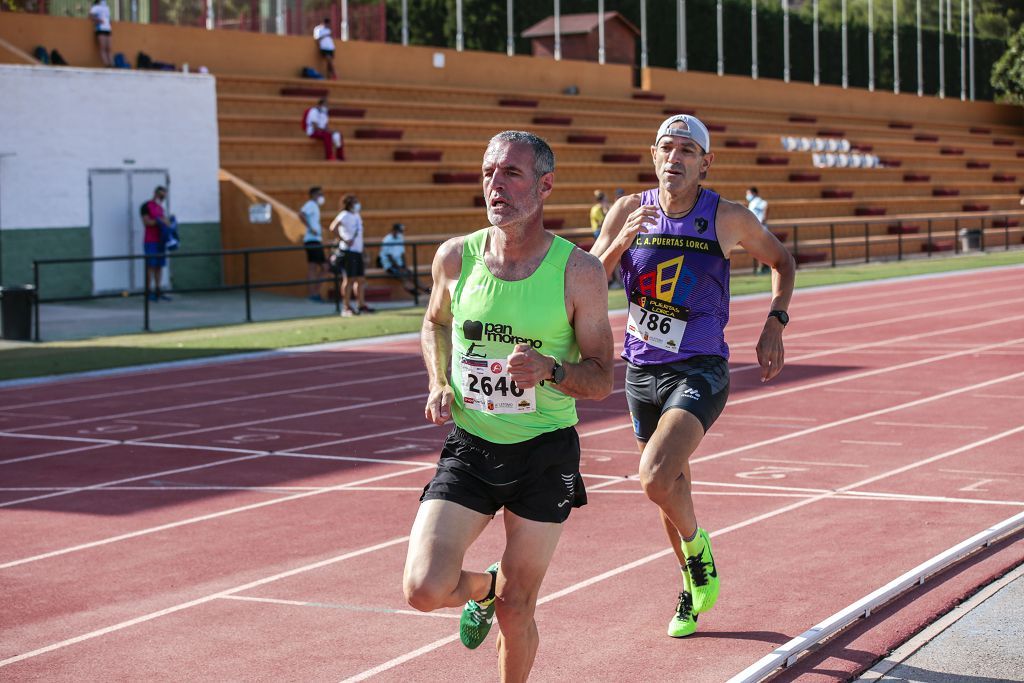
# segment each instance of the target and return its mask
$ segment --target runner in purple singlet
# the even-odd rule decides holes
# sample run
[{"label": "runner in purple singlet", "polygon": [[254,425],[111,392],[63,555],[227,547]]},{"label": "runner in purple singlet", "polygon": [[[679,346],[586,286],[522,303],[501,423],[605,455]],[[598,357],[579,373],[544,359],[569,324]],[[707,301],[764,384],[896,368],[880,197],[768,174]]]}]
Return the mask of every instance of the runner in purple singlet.
[{"label": "runner in purple singlet", "polygon": [[725,200],[700,185],[714,159],[706,126],[694,116],[674,115],[660,125],[651,153],[660,186],[618,199],[609,212],[592,252],[601,259],[609,276],[619,267],[628,303],[623,356],[627,362],[626,395],[641,456],[639,474],[645,494],[660,508],[662,521],[680,565],[684,585],[667,634],[678,638],[695,632],[697,615],[712,608],[718,598],[719,582],[708,533],[698,526],[691,494],[690,457],[725,406],[729,388],[728,350],[723,333],[729,317],[729,255],[739,247],[772,269],[772,303],[756,349],[763,383],[780,373],[784,357],[782,337],[795,279],[795,264],[790,254],[745,206]]}]

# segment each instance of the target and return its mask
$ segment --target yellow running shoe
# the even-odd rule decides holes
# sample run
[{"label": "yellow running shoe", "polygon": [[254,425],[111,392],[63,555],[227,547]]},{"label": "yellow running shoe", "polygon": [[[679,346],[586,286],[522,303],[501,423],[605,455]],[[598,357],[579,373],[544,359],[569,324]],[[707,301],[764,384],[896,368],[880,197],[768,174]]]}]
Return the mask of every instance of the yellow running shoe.
[{"label": "yellow running shoe", "polygon": [[[694,614],[699,614],[710,610],[716,603],[718,596],[720,583],[712,552],[709,536],[704,529],[699,528],[697,537],[695,541],[701,540],[699,553],[691,556],[686,548],[687,558],[686,565],[692,589]],[[690,543],[697,545],[694,541]]]},{"label": "yellow running shoe", "polygon": [[692,610],[693,604],[689,577],[687,569],[682,570],[684,589],[679,595],[676,612],[668,626],[667,633],[670,637],[681,638],[693,634],[697,629],[697,614]]}]

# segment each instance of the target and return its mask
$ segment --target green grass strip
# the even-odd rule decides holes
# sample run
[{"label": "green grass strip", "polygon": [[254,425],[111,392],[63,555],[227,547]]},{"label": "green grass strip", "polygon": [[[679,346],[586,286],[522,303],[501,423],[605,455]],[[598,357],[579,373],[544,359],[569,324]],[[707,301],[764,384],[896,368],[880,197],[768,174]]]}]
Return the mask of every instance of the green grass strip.
[{"label": "green grass strip", "polygon": [[[418,331],[424,311],[421,307],[392,310],[353,318],[321,317],[184,330],[168,332],[100,337],[87,340],[8,346],[0,349],[0,380],[34,377],[233,354]],[[1024,264],[1024,250],[975,255],[802,270],[798,272],[797,287],[802,288],[1005,265]],[[770,276],[734,273],[731,282],[733,295],[770,292]],[[610,309],[622,309],[625,303],[622,289],[609,292]]]}]

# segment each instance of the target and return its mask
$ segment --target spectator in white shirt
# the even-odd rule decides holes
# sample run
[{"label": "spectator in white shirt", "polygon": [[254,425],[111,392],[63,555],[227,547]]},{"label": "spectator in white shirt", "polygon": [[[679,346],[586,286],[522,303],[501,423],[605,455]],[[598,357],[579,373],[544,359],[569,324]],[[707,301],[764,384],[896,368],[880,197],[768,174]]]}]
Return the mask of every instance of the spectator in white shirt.
[{"label": "spectator in white shirt", "polygon": [[309,198],[301,208],[299,212],[306,230],[303,240],[307,258],[307,279],[309,283],[309,300],[316,302],[323,302],[320,293],[320,279],[326,275],[327,267],[322,241],[321,213],[320,209],[325,200],[321,187],[315,186],[309,189]]},{"label": "spectator in white shirt", "polygon": [[318,101],[317,105],[307,110],[304,115],[303,126],[308,137],[321,140],[323,144],[325,156],[327,160],[335,159],[343,162],[345,158],[343,138],[339,131],[332,131],[329,127],[328,101],[325,96]]},{"label": "spectator in white shirt", "polygon": [[113,61],[111,54],[111,32],[110,9],[105,0],[94,0],[88,15],[94,24],[94,32],[102,63],[106,67],[113,67]]},{"label": "spectator in white shirt", "polygon": [[314,28],[313,36],[318,45],[322,57],[324,62],[325,70],[329,79],[336,80],[337,78],[333,63],[335,51],[335,45],[332,36],[332,32],[329,18],[324,18],[322,23]]},{"label": "spectator in white shirt", "polygon": [[396,222],[392,227],[392,231],[382,239],[382,244],[378,259],[378,265],[391,275],[401,281],[408,292],[415,295],[418,288],[413,273],[405,264],[404,225]]},{"label": "spectator in white shirt", "polygon": [[[339,241],[338,252],[335,256],[335,270],[342,275],[342,316],[346,317],[374,312],[365,302],[365,266],[363,258],[364,242],[364,233],[360,202],[354,195],[348,194],[343,197],[342,202],[343,209],[331,223],[330,230],[337,232]],[[355,306],[351,303],[354,294]]]},{"label": "spectator in white shirt", "polygon": [[[748,203],[748,209],[752,212],[762,225],[765,225],[768,207],[768,203],[764,198],[760,196],[757,187],[748,187],[746,195],[746,199]],[[760,267],[760,273],[766,273],[770,272],[770,268],[763,263]],[[755,272],[758,267],[755,261]]]}]

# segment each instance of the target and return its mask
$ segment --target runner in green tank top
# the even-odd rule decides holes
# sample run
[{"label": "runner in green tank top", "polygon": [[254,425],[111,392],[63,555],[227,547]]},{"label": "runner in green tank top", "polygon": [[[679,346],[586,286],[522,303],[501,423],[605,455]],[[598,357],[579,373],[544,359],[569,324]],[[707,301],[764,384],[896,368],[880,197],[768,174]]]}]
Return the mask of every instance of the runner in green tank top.
[{"label": "runner in green tank top", "polygon": [[[554,157],[546,142],[531,133],[508,130],[492,138],[483,157],[483,187],[490,227],[442,244],[433,262],[433,286],[420,340],[431,387],[424,416],[439,426],[453,419],[456,425],[447,438],[434,477],[425,488],[411,534],[403,582],[407,602],[421,611],[464,605],[459,634],[466,647],[475,648],[484,640],[497,611],[500,680],[526,681],[540,642],[534,616],[539,589],[570,510],[587,502],[578,463],[580,458],[575,399],[604,399],[612,389],[613,341],[607,313],[607,283],[599,260],[543,229],[543,202],[552,192]],[[483,572],[461,569],[466,550],[501,509],[508,542],[500,561]]]}]

